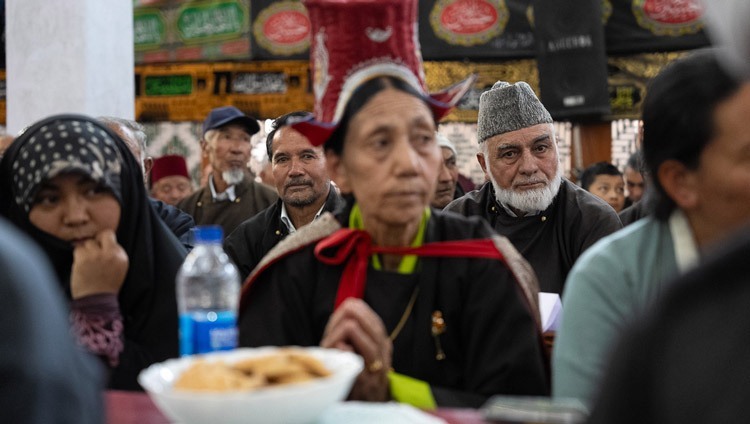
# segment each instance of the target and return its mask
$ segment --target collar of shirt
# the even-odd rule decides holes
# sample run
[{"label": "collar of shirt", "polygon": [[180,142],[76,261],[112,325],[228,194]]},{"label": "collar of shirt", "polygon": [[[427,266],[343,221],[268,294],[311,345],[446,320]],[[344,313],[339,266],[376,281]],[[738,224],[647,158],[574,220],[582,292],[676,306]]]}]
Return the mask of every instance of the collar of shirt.
[{"label": "collar of shirt", "polygon": [[231,185],[223,192],[217,194],[214,184],[213,179],[213,175],[211,175],[208,180],[208,184],[212,195],[213,201],[216,202],[227,201],[234,202],[236,198],[235,189],[235,185]]},{"label": "collar of shirt", "polygon": [[680,273],[684,273],[694,267],[699,261],[699,253],[688,221],[684,213],[679,209],[675,209],[670,216],[668,221],[670,232],[672,236],[673,245],[677,266]]},{"label": "collar of shirt", "polygon": [[[290,234],[296,232],[296,229],[289,217],[284,203],[282,202],[280,217],[281,221],[285,224]],[[314,220],[318,218],[322,213],[325,207],[325,203],[324,203],[314,217]]]}]

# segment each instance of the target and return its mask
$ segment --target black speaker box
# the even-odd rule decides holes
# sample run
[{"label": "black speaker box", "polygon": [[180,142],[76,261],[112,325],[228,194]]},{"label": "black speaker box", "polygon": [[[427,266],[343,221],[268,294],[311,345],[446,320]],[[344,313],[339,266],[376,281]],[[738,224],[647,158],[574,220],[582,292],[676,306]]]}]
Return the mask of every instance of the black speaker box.
[{"label": "black speaker box", "polygon": [[534,31],[536,42],[541,95],[542,102],[555,120],[590,119],[608,115],[610,110],[607,76],[607,59],[604,42],[604,30],[602,22],[601,0],[533,0]]}]

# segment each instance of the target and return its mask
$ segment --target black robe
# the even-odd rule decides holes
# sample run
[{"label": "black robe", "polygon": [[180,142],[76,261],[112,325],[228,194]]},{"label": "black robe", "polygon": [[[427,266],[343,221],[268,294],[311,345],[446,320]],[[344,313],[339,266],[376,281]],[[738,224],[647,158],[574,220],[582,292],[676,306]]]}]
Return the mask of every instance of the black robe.
[{"label": "black robe", "polygon": [[[129,257],[128,271],[117,297],[123,321],[124,348],[119,357],[119,366],[110,369],[108,388],[126,390],[142,390],[136,379],[140,371],[151,364],[178,356],[177,310],[175,287],[175,276],[187,253],[185,248],[165,224],[152,206],[144,186],[140,166],[126,145],[116,134],[93,119],[72,114],[75,120],[90,121],[95,127],[104,131],[114,140],[122,162],[121,181],[121,210],[120,221],[116,232],[117,240]],[[10,183],[0,185],[0,213],[33,238],[45,252],[55,271],[64,293],[70,298],[70,278],[73,261],[73,248],[70,244],[38,229],[29,221],[27,212],[15,202],[14,185]],[[21,147],[45,125],[53,124],[55,119],[72,119],[67,114],[43,120],[31,126],[9,146],[0,164],[0,181],[12,181],[13,163],[18,160]]]},{"label": "black robe", "polygon": [[750,315],[747,311],[750,304],[750,260],[750,232],[744,230],[732,241],[723,246],[721,251],[714,252],[697,268],[665,286],[670,288],[648,313],[632,326],[614,351],[608,375],[604,379],[600,395],[593,409],[591,423],[750,423],[750,409],[747,404],[750,396]]},{"label": "black robe", "polygon": [[[393,367],[395,371],[429,382],[438,405],[467,406],[477,407],[492,394],[545,395],[548,391],[538,330],[518,284],[505,264],[495,260],[471,258],[420,258],[416,272],[408,275],[376,270],[369,266],[364,300],[381,316],[388,332],[392,331],[402,316],[417,284],[420,290],[413,310],[393,345]],[[239,323],[241,346],[279,345],[318,345],[332,310],[343,267],[326,265],[314,258],[314,241],[268,265],[265,259],[245,287]],[[424,235],[424,243],[489,237],[492,231],[479,219],[462,217],[433,210]],[[442,311],[447,330],[439,339],[446,356],[442,361],[436,359],[436,343],[431,333],[431,319],[434,311]],[[321,223],[322,217],[283,241],[287,243]],[[337,216],[340,223],[348,222],[349,210]]]},{"label": "black robe", "polygon": [[539,281],[540,291],[562,293],[568,273],[579,256],[596,241],[622,228],[622,224],[614,210],[605,202],[567,180],[563,179],[559,192],[550,206],[540,214],[532,216],[516,217],[510,216],[496,201],[492,184],[488,182],[481,189],[470,192],[463,197],[450,203],[444,210],[468,216],[479,216],[485,218],[496,232],[508,238],[536,272]]},{"label": "black robe", "polygon": [[[238,268],[241,280],[244,281],[266,253],[289,234],[288,227],[281,220],[282,199],[279,199],[272,205],[253,217],[244,222],[225,239],[224,249]],[[344,205],[343,199],[332,186],[323,207],[323,212],[333,212]]]}]

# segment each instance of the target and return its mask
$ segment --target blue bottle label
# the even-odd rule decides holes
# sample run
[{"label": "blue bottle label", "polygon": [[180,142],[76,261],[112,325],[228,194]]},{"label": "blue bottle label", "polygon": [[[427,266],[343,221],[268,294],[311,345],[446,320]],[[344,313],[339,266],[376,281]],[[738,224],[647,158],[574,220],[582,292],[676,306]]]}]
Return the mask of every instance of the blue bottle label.
[{"label": "blue bottle label", "polygon": [[180,315],[180,356],[216,351],[236,349],[237,343],[236,314],[230,311],[217,312],[211,311],[185,313]]}]

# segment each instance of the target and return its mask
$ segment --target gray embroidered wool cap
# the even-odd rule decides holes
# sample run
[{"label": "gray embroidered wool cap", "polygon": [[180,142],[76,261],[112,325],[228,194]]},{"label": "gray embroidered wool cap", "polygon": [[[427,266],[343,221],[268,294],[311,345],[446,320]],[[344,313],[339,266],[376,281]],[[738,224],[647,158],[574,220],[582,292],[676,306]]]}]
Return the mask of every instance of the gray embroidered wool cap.
[{"label": "gray embroidered wool cap", "polygon": [[529,85],[523,81],[512,84],[502,81],[497,81],[491,89],[481,94],[479,105],[477,133],[479,144],[496,135],[507,133],[539,124],[553,122],[550,114],[541,103]]}]

